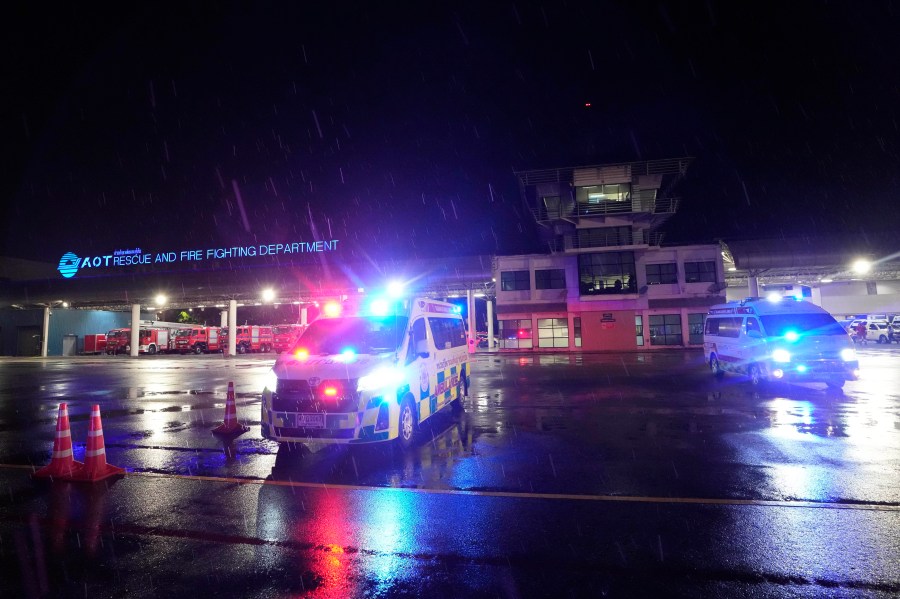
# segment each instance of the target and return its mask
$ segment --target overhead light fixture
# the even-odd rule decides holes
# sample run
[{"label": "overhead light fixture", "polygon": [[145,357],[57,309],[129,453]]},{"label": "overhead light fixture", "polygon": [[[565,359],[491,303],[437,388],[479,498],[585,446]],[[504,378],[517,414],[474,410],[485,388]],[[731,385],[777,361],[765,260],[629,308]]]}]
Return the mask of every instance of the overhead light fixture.
[{"label": "overhead light fixture", "polygon": [[872,268],[872,264],[869,260],[863,259],[858,259],[853,263],[852,267],[855,272],[859,274],[865,274],[869,272]]}]

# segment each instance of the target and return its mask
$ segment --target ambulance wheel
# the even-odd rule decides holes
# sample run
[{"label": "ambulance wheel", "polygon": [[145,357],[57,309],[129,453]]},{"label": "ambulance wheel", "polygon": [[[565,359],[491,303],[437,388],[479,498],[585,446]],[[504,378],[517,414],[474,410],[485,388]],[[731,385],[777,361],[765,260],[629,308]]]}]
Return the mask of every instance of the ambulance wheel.
[{"label": "ambulance wheel", "polygon": [[714,353],[710,359],[710,368],[713,374],[717,378],[721,378],[724,376],[724,372],[721,367],[717,357]]},{"label": "ambulance wheel", "polygon": [[831,380],[826,381],[827,388],[832,390],[837,391],[842,389],[846,381],[842,379],[831,379]]},{"label": "ambulance wheel", "polygon": [[464,408],[462,401],[463,395],[463,383],[461,379],[457,384],[456,389],[456,398],[450,402],[452,412],[455,414],[461,413]]},{"label": "ambulance wheel", "polygon": [[414,404],[411,398],[407,396],[401,404],[398,425],[398,444],[404,450],[412,447],[415,437],[417,429],[417,419]]},{"label": "ambulance wheel", "polygon": [[889,342],[886,336],[884,335],[880,335],[877,341],[878,344],[889,343]]},{"label": "ambulance wheel", "polygon": [[758,365],[752,363],[748,370],[748,375],[750,379],[751,384],[755,387],[761,386],[764,380],[760,369]]}]

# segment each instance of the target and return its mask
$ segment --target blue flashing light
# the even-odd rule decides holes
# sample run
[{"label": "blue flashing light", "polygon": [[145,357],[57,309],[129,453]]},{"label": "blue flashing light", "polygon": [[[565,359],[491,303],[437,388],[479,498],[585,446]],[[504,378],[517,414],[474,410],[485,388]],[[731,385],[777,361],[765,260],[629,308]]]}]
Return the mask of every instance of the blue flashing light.
[{"label": "blue flashing light", "polygon": [[807,366],[802,364],[801,364],[797,366],[797,371],[801,373],[805,373],[807,370]]},{"label": "blue flashing light", "polygon": [[789,341],[790,342],[794,342],[798,340],[799,339],[799,335],[796,331],[790,330],[792,331],[787,331],[784,336],[785,340]]},{"label": "blue flashing light", "polygon": [[462,307],[458,305],[454,305],[453,308],[453,312],[459,314],[463,313],[462,312]]},{"label": "blue flashing light", "polygon": [[344,348],[339,355],[339,361],[346,363],[351,362],[356,358],[356,351],[352,348]]},{"label": "blue flashing light", "polygon": [[387,290],[389,295],[393,298],[398,299],[404,296],[405,283],[398,281],[393,281],[388,284]]},{"label": "blue flashing light", "polygon": [[369,309],[370,313],[374,316],[388,316],[390,309],[389,303],[385,299],[379,298],[372,301],[369,305]]}]

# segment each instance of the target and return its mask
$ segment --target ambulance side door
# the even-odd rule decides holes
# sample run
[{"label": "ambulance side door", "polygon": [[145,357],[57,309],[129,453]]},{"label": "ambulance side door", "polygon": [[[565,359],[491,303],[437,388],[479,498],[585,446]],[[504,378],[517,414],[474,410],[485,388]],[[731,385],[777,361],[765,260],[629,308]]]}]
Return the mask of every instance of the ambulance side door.
[{"label": "ambulance side door", "polygon": [[418,419],[420,422],[429,416],[431,411],[422,409],[423,401],[430,406],[430,398],[432,394],[432,380],[434,376],[434,353],[430,346],[428,339],[426,322],[424,317],[417,317],[409,328],[409,339],[407,347],[406,366],[406,375],[411,393],[415,399]]}]

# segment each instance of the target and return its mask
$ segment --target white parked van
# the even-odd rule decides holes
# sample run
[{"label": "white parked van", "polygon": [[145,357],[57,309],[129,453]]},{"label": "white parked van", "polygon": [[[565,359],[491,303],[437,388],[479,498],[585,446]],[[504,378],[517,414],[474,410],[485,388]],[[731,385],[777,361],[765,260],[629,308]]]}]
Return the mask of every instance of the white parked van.
[{"label": "white parked van", "polygon": [[470,366],[466,332],[458,307],[450,303],[424,298],[398,301],[374,300],[357,313],[318,318],[309,325],[292,349],[278,358],[273,369],[274,380],[263,393],[261,424],[263,437],[281,442],[366,443],[396,439],[404,446],[409,446],[420,423],[447,406],[461,407],[461,399],[468,390]]},{"label": "white parked van", "polygon": [[704,329],[704,352],[711,370],[718,376],[728,371],[748,375],[755,386],[767,380],[781,380],[799,382],[823,382],[833,388],[842,388],[846,380],[856,380],[860,372],[855,349],[848,334],[829,313],[820,307],[808,302],[787,297],[775,299],[753,298],[714,306],[709,310]]}]

